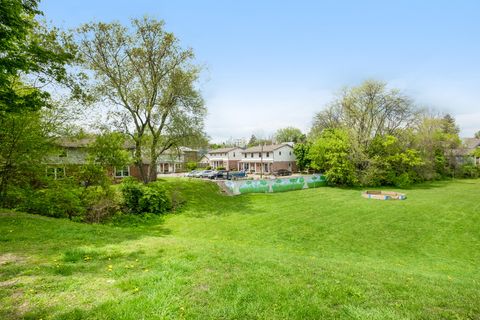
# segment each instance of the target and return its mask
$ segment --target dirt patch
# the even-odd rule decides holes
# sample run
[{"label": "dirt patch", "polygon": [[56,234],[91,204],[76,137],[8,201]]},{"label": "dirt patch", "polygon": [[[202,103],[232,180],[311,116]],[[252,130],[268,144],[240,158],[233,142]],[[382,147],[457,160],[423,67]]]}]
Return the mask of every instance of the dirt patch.
[{"label": "dirt patch", "polygon": [[0,256],[0,266],[5,265],[11,263],[19,262],[23,262],[24,260],[25,259],[21,257],[10,253],[6,253],[1,255]]},{"label": "dirt patch", "polygon": [[11,280],[1,281],[0,282],[0,288],[6,288],[11,287],[18,283],[18,280],[16,279],[9,279]]}]

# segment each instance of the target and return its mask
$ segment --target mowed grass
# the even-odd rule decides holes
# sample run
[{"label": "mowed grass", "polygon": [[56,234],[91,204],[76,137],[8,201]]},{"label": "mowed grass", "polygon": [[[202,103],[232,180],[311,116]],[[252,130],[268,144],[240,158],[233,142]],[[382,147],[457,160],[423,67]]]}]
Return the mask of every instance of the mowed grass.
[{"label": "mowed grass", "polygon": [[360,190],[328,188],[313,189],[276,194],[254,194],[232,197],[223,196],[213,183],[173,179],[164,181],[186,204],[180,212],[133,225],[89,225],[13,212],[0,213],[0,319],[9,319],[332,319],[480,319],[480,180],[464,180],[424,184],[405,191],[408,195],[407,201],[379,201],[360,198]]}]

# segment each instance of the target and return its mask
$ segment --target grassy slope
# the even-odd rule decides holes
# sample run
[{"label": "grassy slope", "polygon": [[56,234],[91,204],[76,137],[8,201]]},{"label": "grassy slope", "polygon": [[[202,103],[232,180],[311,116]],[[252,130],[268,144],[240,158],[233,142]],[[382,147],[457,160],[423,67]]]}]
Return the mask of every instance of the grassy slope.
[{"label": "grassy slope", "polygon": [[377,201],[360,198],[359,191],[327,188],[313,189],[280,194],[250,195],[231,197],[222,196],[214,185],[198,181],[186,183],[179,180],[169,180],[168,185],[188,197],[187,205],[181,213],[137,227],[121,227],[79,224],[18,213],[0,213],[0,318],[116,319],[187,318],[267,318],[419,319],[480,319],[480,179],[427,184],[408,191],[408,201]]}]

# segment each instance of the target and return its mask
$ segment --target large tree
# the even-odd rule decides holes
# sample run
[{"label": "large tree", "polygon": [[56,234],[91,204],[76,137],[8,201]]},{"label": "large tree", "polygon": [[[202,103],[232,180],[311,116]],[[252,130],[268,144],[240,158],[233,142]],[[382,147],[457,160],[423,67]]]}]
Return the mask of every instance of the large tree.
[{"label": "large tree", "polygon": [[[191,49],[183,49],[174,35],[165,31],[163,22],[148,18],[132,19],[130,28],[117,23],[89,23],[78,29],[78,46],[84,66],[93,72],[94,76],[92,86],[97,97],[105,102],[107,107],[111,107],[114,124],[130,136],[136,144],[134,160],[138,167],[145,183],[156,179],[157,158],[167,149],[203,136],[203,122],[206,112],[201,95],[195,85],[199,75],[199,68],[193,64],[194,55]],[[143,165],[146,151],[150,164],[148,173]]]},{"label": "large tree", "polygon": [[347,131],[349,134],[356,163],[360,168],[368,166],[368,160],[366,156],[366,151],[371,143],[376,137],[388,135],[396,136],[400,132],[414,126],[417,121],[419,112],[415,107],[411,99],[395,89],[388,89],[386,83],[372,80],[368,80],[357,87],[347,88],[342,91],[339,97],[332,102],[327,108],[315,115],[312,129],[310,133],[311,138],[319,137],[324,129],[341,129]]},{"label": "large tree", "polygon": [[396,89],[388,89],[386,83],[372,80],[364,81],[359,87],[345,88],[335,100],[324,110],[315,115],[312,131],[313,134],[320,133],[323,129],[342,128],[351,132],[354,136],[355,142],[366,147],[372,141],[375,136],[389,134],[394,134],[398,130],[413,126],[417,118],[418,112],[411,99]]},{"label": "large tree", "polygon": [[275,134],[275,139],[277,143],[288,142],[295,142],[293,143],[304,142],[306,139],[306,135],[302,133],[300,129],[293,127],[287,127],[279,129],[278,129]]}]

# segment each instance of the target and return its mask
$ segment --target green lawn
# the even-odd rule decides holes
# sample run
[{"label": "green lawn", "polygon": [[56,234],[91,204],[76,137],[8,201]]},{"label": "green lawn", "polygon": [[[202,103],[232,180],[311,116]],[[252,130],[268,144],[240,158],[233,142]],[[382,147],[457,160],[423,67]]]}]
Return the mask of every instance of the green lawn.
[{"label": "green lawn", "polygon": [[188,201],[181,212],[134,226],[89,225],[12,212],[0,212],[0,319],[164,319],[331,319],[480,319],[480,179],[425,184],[406,191],[407,201],[380,201],[361,198],[359,190],[327,188],[312,189],[276,194],[255,194],[233,197],[222,196],[215,185],[201,181],[167,180],[167,184]]}]

